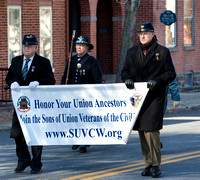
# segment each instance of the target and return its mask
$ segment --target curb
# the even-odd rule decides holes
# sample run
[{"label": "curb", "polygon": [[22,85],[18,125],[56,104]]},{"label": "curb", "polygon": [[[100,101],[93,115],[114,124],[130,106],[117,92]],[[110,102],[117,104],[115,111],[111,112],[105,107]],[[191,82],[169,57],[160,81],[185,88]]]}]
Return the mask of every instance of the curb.
[{"label": "curb", "polygon": [[170,113],[179,112],[185,111],[196,110],[200,109],[200,105],[196,105],[198,106],[184,107],[180,108],[176,108],[175,110],[171,108],[172,109],[167,109],[166,113]]}]

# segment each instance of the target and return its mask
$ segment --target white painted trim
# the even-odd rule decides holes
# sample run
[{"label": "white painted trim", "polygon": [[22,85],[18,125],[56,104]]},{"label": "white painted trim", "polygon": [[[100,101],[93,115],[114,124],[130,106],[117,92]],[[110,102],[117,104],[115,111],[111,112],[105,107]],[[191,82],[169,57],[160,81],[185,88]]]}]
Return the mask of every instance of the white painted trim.
[{"label": "white painted trim", "polygon": [[[19,37],[19,42],[20,50],[20,54],[22,54],[22,31],[21,16],[21,6],[12,5],[8,5],[7,8],[7,36],[8,52],[8,68],[11,64],[11,59],[9,59],[10,55],[9,57],[9,39],[13,39],[14,38],[9,38],[9,25],[8,27],[9,21],[9,9],[19,9],[19,19],[20,29],[19,34],[20,32]],[[15,37],[14,39],[16,39]]]},{"label": "white painted trim", "polygon": [[[51,59],[50,60],[52,68],[54,69],[53,66],[53,27],[52,12],[52,7],[50,6],[40,6],[39,10],[39,14],[40,14],[40,10],[45,9],[49,9],[50,11],[50,24],[51,32],[50,37],[51,41],[50,39],[51,45],[51,50],[50,55],[51,53]],[[41,33],[40,35],[40,43],[41,41]],[[39,17],[41,18],[41,14]],[[39,22],[40,24],[40,20],[39,18]],[[40,51],[40,46],[39,49]]]}]

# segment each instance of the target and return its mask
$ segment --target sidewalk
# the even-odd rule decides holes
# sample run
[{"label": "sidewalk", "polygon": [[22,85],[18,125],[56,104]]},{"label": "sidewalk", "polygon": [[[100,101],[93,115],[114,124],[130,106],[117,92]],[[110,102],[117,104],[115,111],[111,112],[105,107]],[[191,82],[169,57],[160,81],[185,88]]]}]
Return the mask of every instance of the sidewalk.
[{"label": "sidewalk", "polygon": [[[177,111],[191,109],[200,108],[200,91],[191,91],[187,92],[182,92],[180,93],[181,99],[181,104],[174,110]],[[0,130],[5,130],[10,129],[11,125],[11,119],[8,121],[4,122],[0,122]],[[168,100],[167,113],[170,113],[173,109],[173,100],[172,102],[171,97],[169,93],[168,96]]]},{"label": "sidewalk", "polygon": [[[175,110],[175,111],[180,110],[184,110],[196,108],[200,108],[200,91],[190,91],[186,92],[182,92],[180,93],[181,99],[181,103]],[[167,111],[169,111],[173,110],[173,101],[171,100],[171,96],[172,95],[168,94],[168,100]]]}]

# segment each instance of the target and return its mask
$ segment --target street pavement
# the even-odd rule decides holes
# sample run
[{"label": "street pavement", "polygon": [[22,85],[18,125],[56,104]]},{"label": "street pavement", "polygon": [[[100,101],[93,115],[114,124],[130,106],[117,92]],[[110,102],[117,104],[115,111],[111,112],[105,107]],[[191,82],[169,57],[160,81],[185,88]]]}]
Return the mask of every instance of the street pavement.
[{"label": "street pavement", "polygon": [[[47,180],[87,179],[116,180],[128,180],[137,179],[142,180],[150,177],[142,177],[140,174],[144,167],[140,148],[140,144],[137,132],[133,131],[131,134],[127,145],[117,145],[95,146],[91,146],[86,154],[82,154],[77,151],[72,151],[70,146],[44,146],[42,158],[43,166],[43,170],[42,174],[34,175],[30,175],[30,168],[28,168],[21,174],[14,174],[13,172],[17,163],[17,159],[15,153],[15,144],[13,140],[9,138],[9,130],[11,125],[11,121],[4,123],[0,123],[0,131],[1,135],[0,148],[0,179],[3,180],[24,180],[28,179]],[[171,180],[181,180],[194,179],[200,180],[200,170],[199,172],[200,163],[200,92],[181,92],[181,102],[180,106],[176,108],[174,113],[170,93],[168,97],[168,110],[165,116],[164,123],[164,127],[161,133],[161,137],[164,147],[162,150],[162,163],[163,171],[162,176],[158,179]]]}]

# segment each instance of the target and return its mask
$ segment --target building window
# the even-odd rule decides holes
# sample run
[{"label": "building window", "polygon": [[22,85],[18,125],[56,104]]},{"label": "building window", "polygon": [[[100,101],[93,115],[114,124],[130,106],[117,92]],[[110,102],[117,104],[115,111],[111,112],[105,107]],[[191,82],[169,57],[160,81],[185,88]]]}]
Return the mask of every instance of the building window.
[{"label": "building window", "polygon": [[8,25],[8,66],[10,66],[12,58],[21,54],[22,53],[21,44],[21,7],[19,6],[9,6],[7,7],[8,21],[7,19]]},{"label": "building window", "polygon": [[194,40],[193,35],[194,30],[193,27],[193,0],[184,0],[184,45],[187,46],[192,46],[193,44],[193,38]]},{"label": "building window", "polygon": [[[176,23],[174,23],[169,26],[165,26],[165,38],[166,46],[169,47],[175,47],[176,45]],[[176,0],[166,0],[166,10],[169,10],[176,14]]]},{"label": "building window", "polygon": [[53,64],[52,51],[52,8],[48,6],[49,7],[42,7],[44,6],[40,7],[40,55],[41,55],[47,58],[51,61],[51,64]]}]

